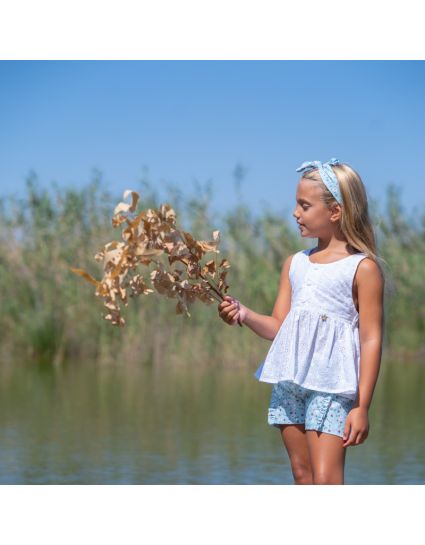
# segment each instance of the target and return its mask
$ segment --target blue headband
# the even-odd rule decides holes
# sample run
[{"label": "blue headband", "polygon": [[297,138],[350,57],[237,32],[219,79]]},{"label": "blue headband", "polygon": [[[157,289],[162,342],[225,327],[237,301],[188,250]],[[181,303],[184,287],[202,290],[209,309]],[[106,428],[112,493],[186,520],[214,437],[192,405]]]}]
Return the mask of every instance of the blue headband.
[{"label": "blue headband", "polygon": [[320,161],[307,161],[302,163],[300,167],[296,169],[296,172],[300,172],[304,170],[308,170],[318,168],[321,177],[324,183],[335,198],[342,205],[342,197],[340,191],[339,184],[331,165],[335,165],[340,164],[339,160],[335,158],[331,158],[328,162],[322,164]]}]

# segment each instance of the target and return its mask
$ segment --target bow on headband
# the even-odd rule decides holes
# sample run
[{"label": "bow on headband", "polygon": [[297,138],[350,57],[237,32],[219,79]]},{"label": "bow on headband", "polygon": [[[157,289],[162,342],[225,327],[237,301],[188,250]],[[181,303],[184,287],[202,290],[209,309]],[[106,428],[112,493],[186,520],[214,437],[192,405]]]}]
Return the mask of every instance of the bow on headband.
[{"label": "bow on headband", "polygon": [[322,163],[319,161],[307,161],[301,164],[301,166],[296,169],[296,172],[318,168],[321,177],[323,181],[329,190],[340,204],[342,204],[342,198],[339,187],[339,184],[331,165],[335,165],[340,164],[339,160],[335,158],[331,158],[327,163]]}]

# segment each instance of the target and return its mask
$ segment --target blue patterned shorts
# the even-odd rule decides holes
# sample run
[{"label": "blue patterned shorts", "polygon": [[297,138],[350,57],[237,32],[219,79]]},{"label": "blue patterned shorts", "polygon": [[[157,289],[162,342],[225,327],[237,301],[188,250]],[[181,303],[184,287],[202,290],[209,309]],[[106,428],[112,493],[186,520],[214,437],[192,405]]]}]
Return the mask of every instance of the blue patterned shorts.
[{"label": "blue patterned shorts", "polygon": [[328,393],[307,389],[291,381],[285,380],[274,384],[272,391],[268,413],[268,424],[278,427],[282,424],[305,424],[305,430],[315,430],[337,435],[342,437],[347,416],[356,401],[334,393]]}]

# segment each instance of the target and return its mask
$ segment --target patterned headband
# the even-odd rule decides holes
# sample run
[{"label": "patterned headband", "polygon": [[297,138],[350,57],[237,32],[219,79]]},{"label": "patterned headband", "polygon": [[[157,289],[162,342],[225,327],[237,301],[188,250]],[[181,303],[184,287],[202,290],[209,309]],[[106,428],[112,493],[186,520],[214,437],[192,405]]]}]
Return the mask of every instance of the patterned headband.
[{"label": "patterned headband", "polygon": [[335,165],[340,164],[339,160],[335,158],[331,158],[328,162],[322,164],[320,161],[307,161],[302,163],[300,167],[296,169],[296,172],[318,168],[321,177],[323,181],[329,190],[338,202],[342,205],[342,197],[340,191],[339,184],[331,165]]}]

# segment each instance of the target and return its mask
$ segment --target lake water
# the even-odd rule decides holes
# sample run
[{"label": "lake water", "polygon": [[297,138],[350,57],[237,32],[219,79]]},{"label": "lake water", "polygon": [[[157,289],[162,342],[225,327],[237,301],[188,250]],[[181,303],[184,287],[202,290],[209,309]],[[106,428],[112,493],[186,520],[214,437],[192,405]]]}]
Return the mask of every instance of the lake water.
[{"label": "lake water", "polygon": [[[167,368],[165,363],[159,368],[127,366],[123,363],[113,367],[95,366],[88,363],[70,362],[62,367],[17,363],[0,367],[0,484],[292,484],[293,480],[287,455],[282,443],[279,430],[267,424],[267,409],[272,385],[258,382],[253,376],[255,368],[233,369],[229,366],[204,369],[181,367]],[[347,448],[345,484],[425,484],[425,363],[408,364],[383,362],[370,413],[370,435],[362,445]]]}]

